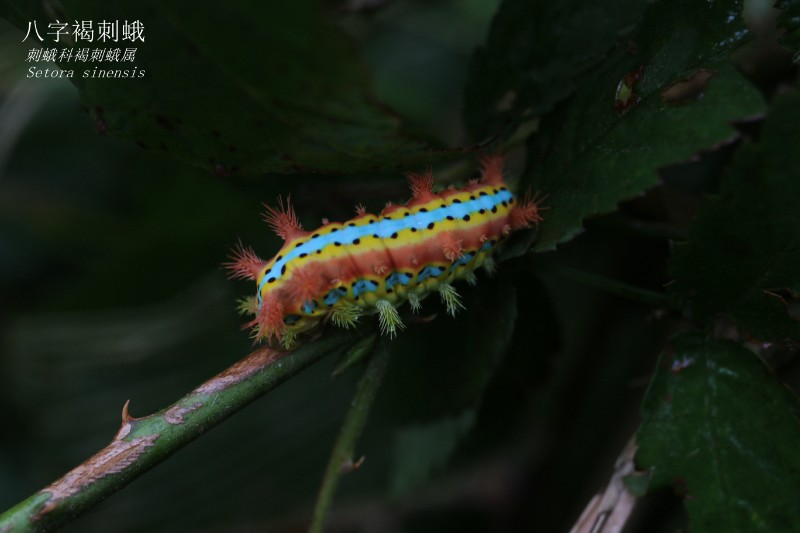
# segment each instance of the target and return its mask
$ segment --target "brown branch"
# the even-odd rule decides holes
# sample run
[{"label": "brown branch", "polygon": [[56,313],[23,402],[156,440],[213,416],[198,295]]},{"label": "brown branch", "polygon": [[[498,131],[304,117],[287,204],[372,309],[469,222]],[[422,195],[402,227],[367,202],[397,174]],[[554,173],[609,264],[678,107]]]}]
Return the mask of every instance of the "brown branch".
[{"label": "brown branch", "polygon": [[128,401],[123,407],[121,427],[109,445],[64,476],[4,513],[0,517],[0,533],[9,533],[53,530],[82,514],[159,463],[203,433],[327,354],[343,351],[358,338],[339,332],[290,353],[279,352],[268,348],[259,348],[229,368],[198,387],[174,404],[154,414],[140,418],[130,417]]},{"label": "brown branch", "polygon": [[634,459],[637,447],[632,437],[616,460],[613,473],[606,488],[591,499],[578,520],[572,528],[570,533],[621,533],[631,515],[637,500],[636,496],[627,488],[624,482],[625,478],[635,473]]}]

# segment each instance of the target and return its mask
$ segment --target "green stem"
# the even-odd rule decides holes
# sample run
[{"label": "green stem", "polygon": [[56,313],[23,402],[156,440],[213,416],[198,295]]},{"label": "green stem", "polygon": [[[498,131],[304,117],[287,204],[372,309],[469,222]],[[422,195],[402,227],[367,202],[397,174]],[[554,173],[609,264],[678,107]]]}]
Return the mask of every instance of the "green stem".
[{"label": "green stem", "polygon": [[0,533],[10,533],[53,530],[82,514],[205,432],[324,356],[347,348],[356,339],[348,339],[347,333],[333,334],[288,354],[261,347],[210,380],[195,389],[173,405],[155,414],[141,418],[129,417],[127,402],[123,409],[121,426],[116,436],[109,445],[61,478],[0,515]]},{"label": "green stem", "polygon": [[310,529],[310,533],[322,533],[325,519],[341,475],[353,468],[353,460],[355,445],[363,430],[370,409],[381,382],[387,364],[389,351],[386,342],[381,340],[375,352],[372,356],[358,384],[354,398],[344,420],[330,457],[322,482],[313,514],[313,519]]},{"label": "green stem", "polygon": [[662,293],[645,289],[607,278],[606,277],[562,265],[552,268],[552,271],[568,279],[584,285],[647,305],[672,309],[674,306],[668,297]]}]

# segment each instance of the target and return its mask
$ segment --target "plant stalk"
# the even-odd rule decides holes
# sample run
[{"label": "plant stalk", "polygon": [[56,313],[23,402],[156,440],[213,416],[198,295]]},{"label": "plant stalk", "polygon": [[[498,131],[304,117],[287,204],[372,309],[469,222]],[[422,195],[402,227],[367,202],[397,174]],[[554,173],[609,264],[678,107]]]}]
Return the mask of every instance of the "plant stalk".
[{"label": "plant stalk", "polygon": [[279,352],[268,348],[259,348],[229,368],[198,387],[174,404],[154,414],[140,418],[131,417],[128,411],[129,401],[123,406],[121,427],[109,445],[56,481],[0,515],[0,533],[36,532],[54,530],[79,516],[153,467],[196,438],[324,356],[345,349],[357,339],[348,337],[346,333],[333,334],[290,353]]},{"label": "plant stalk", "polygon": [[353,470],[359,467],[363,459],[353,460],[355,445],[363,430],[371,407],[378,389],[381,383],[388,360],[389,351],[386,341],[381,338],[358,384],[354,398],[343,422],[324,475],[314,510],[310,533],[322,533],[326,516],[331,505],[335,491],[342,474]]}]

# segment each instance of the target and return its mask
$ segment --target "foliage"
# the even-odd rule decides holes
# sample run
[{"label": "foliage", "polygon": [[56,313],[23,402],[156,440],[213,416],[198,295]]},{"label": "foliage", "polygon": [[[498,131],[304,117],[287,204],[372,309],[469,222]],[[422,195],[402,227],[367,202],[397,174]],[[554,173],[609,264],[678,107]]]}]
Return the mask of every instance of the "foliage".
[{"label": "foliage", "polygon": [[797,292],[800,287],[800,274],[796,267],[800,258],[800,217],[794,199],[800,197],[800,173],[795,156],[782,144],[795,133],[800,122],[800,100],[794,96],[780,98],[774,102],[771,116],[766,122],[757,142],[745,142],[739,149],[720,185],[719,197],[706,201],[691,229],[687,242],[676,246],[670,265],[670,274],[676,280],[669,287],[669,293],[679,300],[687,317],[705,322],[717,314],[725,314],[732,318],[742,330],[758,340],[800,342],[800,323],[787,313],[787,303],[781,295],[781,291]]},{"label": "foliage", "polygon": [[791,530],[796,522],[795,502],[783,495],[796,494],[800,486],[800,461],[794,445],[800,438],[797,398],[777,383],[764,366],[753,354],[736,343],[705,338],[698,333],[685,333],[675,338],[669,351],[662,356],[643,407],[644,421],[638,436],[641,449],[639,456],[642,466],[653,468],[653,485],[673,485],[682,492],[694,531],[760,531]]},{"label": "foliage", "polygon": [[[543,222],[534,233],[516,236],[494,276],[480,275],[477,287],[459,287],[467,309],[452,320],[439,303],[425,301],[425,311],[377,359],[368,351],[375,323],[343,336],[359,348],[316,363],[66,528],[78,531],[218,529],[292,530],[306,526],[323,474],[327,471],[323,512],[339,484],[328,519],[333,530],[355,530],[389,524],[409,531],[567,530],[608,475],[627,438],[638,435],[637,461],[650,483],[630,483],[655,512],[642,518],[642,530],[786,530],[800,520],[794,500],[800,475],[797,375],[799,265],[800,101],[796,91],[797,1],[784,0],[778,16],[767,2],[719,1],[462,1],[377,3],[298,1],[275,5],[239,0],[216,6],[213,17],[189,2],[0,1],[0,13],[8,22],[0,34],[0,252],[0,508],[11,507],[106,445],[118,426],[118,410],[128,398],[135,417],[158,411],[251,350],[235,314],[235,299],[252,286],[226,281],[219,265],[239,236],[266,257],[279,243],[259,221],[260,204],[290,193],[304,223],[348,217],[357,202],[371,209],[409,197],[401,173],[431,166],[443,185],[473,178],[475,147],[506,152],[518,188],[547,194]],[[146,41],[136,47],[142,79],[28,79],[26,23],[58,20],[144,20]],[[364,464],[339,479],[336,462],[353,448]],[[774,21],[782,31],[753,35],[766,22]],[[345,345],[324,331],[332,355]]]}]

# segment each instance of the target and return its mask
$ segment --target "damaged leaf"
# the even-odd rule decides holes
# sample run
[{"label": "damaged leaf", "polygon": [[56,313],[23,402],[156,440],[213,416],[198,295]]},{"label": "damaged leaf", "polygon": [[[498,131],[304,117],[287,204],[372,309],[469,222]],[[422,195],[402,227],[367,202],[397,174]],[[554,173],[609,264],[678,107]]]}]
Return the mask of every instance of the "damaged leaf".
[{"label": "damaged leaf", "polygon": [[[553,206],[539,229],[538,250],[548,250],[581,232],[583,218],[613,210],[620,201],[633,197],[658,183],[657,169],[667,164],[688,159],[699,150],[735,136],[730,121],[764,110],[764,103],[757,90],[740,75],[727,57],[749,36],[741,17],[742,2],[706,3],[684,0],[677,2],[657,2],[648,6],[636,31],[615,47],[603,62],[583,78],[581,86],[569,100],[543,119],[538,134],[529,142],[528,177],[534,189],[549,195],[547,204]],[[664,92],[682,82],[706,71],[715,73],[702,90],[702,97],[678,104],[664,99]]]}]

